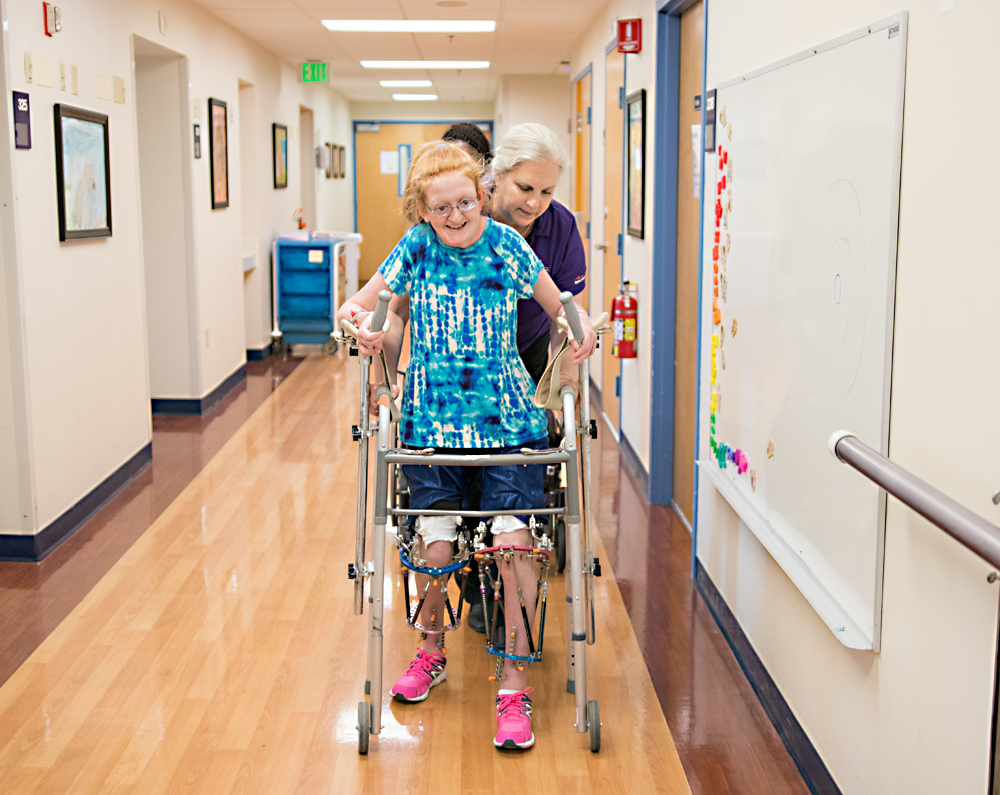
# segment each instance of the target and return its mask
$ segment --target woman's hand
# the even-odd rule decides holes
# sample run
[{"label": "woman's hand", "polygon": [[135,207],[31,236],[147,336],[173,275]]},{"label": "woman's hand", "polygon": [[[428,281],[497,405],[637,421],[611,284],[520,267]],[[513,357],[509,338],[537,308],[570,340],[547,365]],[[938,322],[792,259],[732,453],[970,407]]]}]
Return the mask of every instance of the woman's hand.
[{"label": "woman's hand", "polygon": [[[378,389],[382,384],[380,383],[369,383],[368,406],[370,415],[377,417],[379,412],[379,402],[376,393]],[[392,387],[392,396],[394,401],[399,396],[400,390],[399,386],[395,384]]]},{"label": "woman's hand", "polygon": [[[571,328],[568,329],[568,339],[573,343],[575,348],[573,359],[573,364],[579,364],[592,355],[596,349],[597,337],[589,317],[579,305],[574,304],[576,308],[584,334],[583,339],[579,341],[576,340]],[[565,307],[560,312],[561,316],[565,317]]]}]

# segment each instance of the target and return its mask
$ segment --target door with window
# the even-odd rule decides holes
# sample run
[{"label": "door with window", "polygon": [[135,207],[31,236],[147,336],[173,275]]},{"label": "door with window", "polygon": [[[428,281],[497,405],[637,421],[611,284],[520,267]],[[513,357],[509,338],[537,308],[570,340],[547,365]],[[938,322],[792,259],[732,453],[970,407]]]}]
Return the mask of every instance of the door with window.
[{"label": "door with window", "polygon": [[[625,55],[613,49],[606,57],[605,69],[606,79],[605,106],[605,190],[602,246],[604,250],[603,310],[609,311],[613,297],[617,295],[621,280],[622,262],[621,251],[622,241],[623,163],[623,115],[625,72]],[[612,344],[606,343],[601,345],[602,357],[602,407],[606,418],[617,436],[619,429],[620,401],[618,395],[621,368],[619,360],[612,356]]]}]

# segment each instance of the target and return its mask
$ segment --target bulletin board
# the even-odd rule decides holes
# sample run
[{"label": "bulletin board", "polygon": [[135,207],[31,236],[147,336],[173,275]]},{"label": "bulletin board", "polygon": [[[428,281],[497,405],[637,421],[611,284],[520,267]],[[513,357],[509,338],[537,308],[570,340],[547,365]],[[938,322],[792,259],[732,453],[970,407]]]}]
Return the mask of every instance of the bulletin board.
[{"label": "bulletin board", "polygon": [[905,12],[718,86],[716,149],[706,155],[705,245],[702,290],[699,474],[718,490],[797,586],[837,638],[849,648],[880,650],[885,507],[885,494],[831,456],[826,443],[834,432],[844,428],[887,455],[907,24]]}]

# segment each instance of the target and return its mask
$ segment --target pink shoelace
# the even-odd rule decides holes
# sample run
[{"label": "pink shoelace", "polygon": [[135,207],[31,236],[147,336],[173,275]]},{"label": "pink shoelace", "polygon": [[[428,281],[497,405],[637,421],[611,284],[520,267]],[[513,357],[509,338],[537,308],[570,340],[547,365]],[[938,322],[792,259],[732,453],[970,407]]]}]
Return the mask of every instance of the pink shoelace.
[{"label": "pink shoelace", "polygon": [[508,694],[498,694],[498,721],[506,717],[507,711],[513,709],[520,714],[525,714],[530,718],[531,704],[527,697],[533,692],[533,687],[528,687],[523,690]]},{"label": "pink shoelace", "polygon": [[406,671],[406,675],[421,674],[428,676],[431,680],[444,666],[444,650],[430,654],[418,648],[417,657],[412,660],[410,665]]}]

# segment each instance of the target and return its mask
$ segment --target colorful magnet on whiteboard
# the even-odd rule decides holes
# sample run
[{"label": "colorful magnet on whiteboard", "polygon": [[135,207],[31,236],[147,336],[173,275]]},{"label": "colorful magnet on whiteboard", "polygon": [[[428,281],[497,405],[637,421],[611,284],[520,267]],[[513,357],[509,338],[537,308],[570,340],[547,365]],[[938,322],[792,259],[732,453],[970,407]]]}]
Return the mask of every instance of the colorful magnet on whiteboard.
[{"label": "colorful magnet on whiteboard", "polygon": [[713,262],[713,272],[717,274],[719,272],[718,269],[718,264],[717,262]]},{"label": "colorful magnet on whiteboard", "polygon": [[715,421],[715,417],[714,413],[711,413],[710,416],[710,420],[713,425],[714,425]]},{"label": "colorful magnet on whiteboard", "polygon": [[718,244],[719,242],[720,244],[720,233],[721,232],[717,231],[715,233],[715,237],[714,242]]},{"label": "colorful magnet on whiteboard", "polygon": [[714,294],[717,299],[719,296],[719,289],[717,285],[715,288],[714,286]]},{"label": "colorful magnet on whiteboard", "polygon": [[719,279],[718,275],[714,275],[716,276],[713,276],[713,281],[714,285],[718,285],[719,283]]},{"label": "colorful magnet on whiteboard", "polygon": [[723,154],[723,163],[724,165],[728,163],[728,151],[724,151]]},{"label": "colorful magnet on whiteboard", "polygon": [[713,260],[718,260],[719,256],[719,246],[717,245],[713,247]]},{"label": "colorful magnet on whiteboard", "polygon": [[714,325],[720,325],[722,318],[721,314],[721,310],[715,310],[713,318],[714,322]]},{"label": "colorful magnet on whiteboard", "polygon": [[711,338],[713,351],[719,344],[719,336],[717,333],[713,333]]},{"label": "colorful magnet on whiteboard", "polygon": [[718,163],[718,169],[721,171],[724,165],[724,161],[722,157],[720,157]]},{"label": "colorful magnet on whiteboard", "polygon": [[713,311],[715,311],[719,309],[718,301],[714,299],[713,300]]},{"label": "colorful magnet on whiteboard", "polygon": [[722,187],[724,190],[726,187],[726,177],[724,174],[721,181]]},{"label": "colorful magnet on whiteboard", "polygon": [[722,185],[721,181],[717,183],[717,194],[721,196],[722,189]]},{"label": "colorful magnet on whiteboard", "polygon": [[720,226],[720,219],[717,215],[715,222],[716,228],[719,228]]},{"label": "colorful magnet on whiteboard", "polygon": [[723,154],[723,148],[721,144],[718,146],[719,156],[721,157]]},{"label": "colorful magnet on whiteboard", "polygon": [[712,413],[716,412],[717,402],[717,394],[713,393],[711,397],[710,408]]}]

